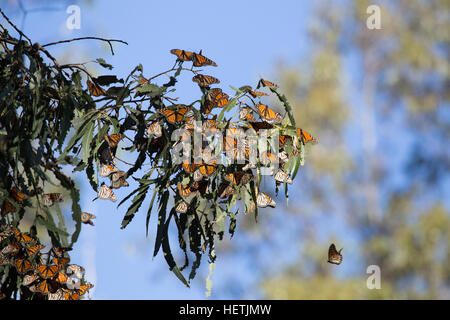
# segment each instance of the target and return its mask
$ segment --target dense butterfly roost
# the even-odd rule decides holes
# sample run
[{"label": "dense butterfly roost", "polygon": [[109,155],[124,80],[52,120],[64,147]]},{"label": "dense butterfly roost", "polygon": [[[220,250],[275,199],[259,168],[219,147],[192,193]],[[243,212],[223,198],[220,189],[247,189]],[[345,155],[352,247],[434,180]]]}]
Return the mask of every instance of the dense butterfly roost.
[{"label": "dense butterfly roost", "polygon": [[[138,65],[123,79],[113,75],[93,76],[83,64],[59,64],[45,48],[39,44],[13,38],[2,28],[1,36],[4,51],[0,52],[0,85],[11,94],[0,95],[0,166],[6,173],[0,180],[0,224],[18,228],[27,211],[27,221],[31,226],[29,236],[36,237],[38,227],[46,229],[53,247],[71,247],[77,240],[83,224],[92,224],[93,215],[82,211],[79,205],[79,191],[73,180],[62,171],[63,166],[72,165],[74,172],[84,172],[98,199],[118,201],[115,190],[137,183],[137,187],[119,201],[118,206],[132,199],[122,221],[122,229],[128,225],[145,200],[149,200],[146,219],[147,233],[152,209],[156,209],[158,221],[153,256],[162,250],[170,269],[187,286],[195,276],[203,254],[207,252],[210,263],[215,261],[215,240],[223,238],[227,223],[230,236],[234,234],[241,201],[244,212],[258,216],[258,208],[277,206],[275,200],[260,188],[265,175],[273,176],[276,194],[282,184],[288,198],[288,188],[304,160],[304,146],[318,141],[304,130],[297,128],[288,102],[274,83],[261,79],[256,86],[231,87],[233,94],[227,94],[220,88],[211,86],[221,83],[219,79],[202,73],[201,67],[218,66],[203,54],[177,49],[170,50],[177,57],[173,68],[146,78],[142,65]],[[182,85],[194,85],[200,89],[199,99],[189,103],[180,103],[174,93],[181,73],[192,74],[192,82]],[[178,244],[186,259],[181,267],[176,263],[169,244],[169,223],[174,223],[178,232]],[[72,234],[67,231],[65,217],[57,203],[70,200],[74,230]],[[16,280],[17,268],[10,268],[0,265],[3,286]],[[202,154],[199,159],[190,156],[179,161],[176,150]],[[277,112],[261,100],[274,98],[282,104]],[[196,257],[187,280],[181,271],[188,266],[191,253]],[[267,140],[267,151],[251,142],[262,136]],[[26,252],[26,243],[16,242],[9,236],[2,240],[9,244],[18,243],[21,252]],[[102,59],[96,59],[95,63],[109,70],[114,68]],[[50,292],[61,289],[49,277]],[[19,259],[19,268],[30,265]],[[47,262],[56,257],[48,253]],[[71,128],[75,134],[66,139]],[[44,62],[43,56],[50,60],[49,64]],[[162,83],[157,82],[164,77],[168,79]],[[33,274],[36,267],[31,259]],[[24,63],[24,55],[30,63]]]},{"label": "dense butterfly roost", "polygon": [[20,230],[10,225],[0,225],[0,266],[4,268],[14,282],[6,282],[2,284],[0,295],[0,299],[7,298],[15,291],[17,295],[16,289],[19,285],[20,299],[26,299],[41,300],[45,299],[52,300],[78,300],[94,286],[84,280],[84,268],[78,265],[73,264],[69,264],[70,258],[67,252],[72,248],[62,248],[52,247],[45,251],[45,245],[40,244],[39,240],[21,232]]}]

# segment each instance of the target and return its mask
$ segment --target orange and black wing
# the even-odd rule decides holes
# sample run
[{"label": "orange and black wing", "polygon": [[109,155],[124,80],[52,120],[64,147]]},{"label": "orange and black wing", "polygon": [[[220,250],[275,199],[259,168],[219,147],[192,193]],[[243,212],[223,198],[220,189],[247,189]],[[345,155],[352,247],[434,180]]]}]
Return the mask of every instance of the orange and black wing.
[{"label": "orange and black wing", "polygon": [[194,53],[192,52],[179,49],[172,49],[170,52],[175,55],[177,56],[178,60],[183,61],[192,61],[193,57],[194,57]]},{"label": "orange and black wing", "polygon": [[98,96],[105,95],[105,94],[104,90],[93,82],[88,79],[87,81],[87,85],[90,93],[92,96]]},{"label": "orange and black wing", "polygon": [[208,75],[196,74],[192,79],[192,81],[197,82],[200,87],[208,87],[212,84],[215,84],[220,83],[220,80],[214,77]]},{"label": "orange and black wing", "polygon": [[217,64],[215,62],[208,58],[200,54],[194,53],[193,54],[193,66],[197,67],[206,66],[217,66]]},{"label": "orange and black wing", "polygon": [[59,270],[59,267],[56,265],[38,265],[36,268],[36,269],[42,278],[46,278],[45,279],[54,277]]}]

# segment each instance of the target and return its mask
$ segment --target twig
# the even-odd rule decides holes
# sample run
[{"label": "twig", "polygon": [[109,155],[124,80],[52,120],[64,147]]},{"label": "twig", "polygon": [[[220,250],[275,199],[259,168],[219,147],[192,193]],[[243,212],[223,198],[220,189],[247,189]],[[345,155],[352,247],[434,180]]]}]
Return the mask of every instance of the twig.
[{"label": "twig", "polygon": [[2,15],[11,26],[19,33],[21,37],[23,37],[28,40],[28,41],[32,46],[32,42],[30,38],[28,37],[12,23],[0,7],[0,12]]},{"label": "twig", "polygon": [[81,40],[86,40],[90,39],[95,40],[99,40],[103,41],[108,42],[109,45],[111,50],[112,55],[114,55],[113,47],[111,43],[112,42],[119,42],[128,45],[128,43],[122,40],[114,39],[107,39],[96,37],[79,37],[81,38],[76,38],[65,40],[58,41],[49,43],[42,46],[43,47],[64,43]]}]

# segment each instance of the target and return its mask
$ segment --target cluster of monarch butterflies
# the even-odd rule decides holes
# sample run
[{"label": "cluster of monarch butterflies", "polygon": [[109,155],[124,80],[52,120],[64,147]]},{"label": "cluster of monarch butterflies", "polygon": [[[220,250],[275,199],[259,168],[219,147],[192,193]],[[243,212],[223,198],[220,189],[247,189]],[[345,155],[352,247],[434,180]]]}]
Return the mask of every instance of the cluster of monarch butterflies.
[{"label": "cluster of monarch butterflies", "polygon": [[[140,76],[133,76],[136,84],[134,107],[125,109],[126,114],[121,123],[118,107],[108,109],[107,119],[114,118],[114,133],[102,133],[102,145],[96,148],[97,175],[108,180],[96,185],[97,198],[117,202],[115,189],[129,186],[127,178],[143,166],[145,159],[150,159],[150,168],[142,178],[133,180],[145,183],[155,184],[154,193],[158,192],[158,202],[163,200],[163,193],[170,192],[174,200],[170,215],[179,213],[181,217],[193,216],[195,212],[203,212],[205,217],[212,212],[214,216],[208,225],[213,225],[219,209],[230,216],[231,209],[239,199],[245,201],[245,212],[257,214],[257,208],[276,207],[276,202],[270,195],[260,190],[264,175],[273,176],[277,194],[280,184],[287,190],[299,165],[303,160],[305,145],[318,142],[309,132],[293,125],[293,118],[284,102],[285,114],[270,106],[262,100],[274,93],[281,102],[277,84],[261,78],[255,87],[245,86],[235,90],[235,95],[231,96],[218,86],[220,79],[194,68],[217,66],[215,62],[203,54],[180,49],[173,49],[169,52],[177,57],[173,69],[153,77],[145,77],[142,70]],[[190,104],[177,103],[178,99],[166,95],[168,86],[174,86],[181,71],[193,72],[192,82],[201,90],[202,98]],[[246,140],[240,144],[239,136],[243,132],[254,137],[268,131],[272,141],[276,139],[277,152],[275,147],[264,151],[256,148],[260,153],[255,162],[249,160],[256,149]],[[116,153],[118,148],[140,152],[132,169],[122,172],[116,165]],[[119,205],[139,191],[128,211],[134,213],[146,197],[141,194],[148,191],[145,185],[131,192]],[[180,146],[184,150],[202,153],[201,159],[184,159],[180,162],[174,162],[174,153]],[[87,82],[90,94],[95,97],[108,94],[94,78]],[[169,82],[160,87],[154,79],[161,75],[169,75],[170,71],[174,73]],[[200,150],[194,150],[193,138],[199,132],[201,136]],[[173,135],[177,129],[183,129],[182,135],[173,141]],[[203,245],[210,245],[210,253],[214,251],[211,243],[203,237]],[[238,161],[223,164],[224,156]],[[220,136],[220,142],[212,138],[215,132]],[[124,146],[124,137],[133,144]],[[128,130],[135,131],[135,138],[128,134]],[[182,67],[184,63],[190,63],[190,69]],[[179,226],[179,232],[184,232],[186,226]],[[124,219],[125,225],[132,219]],[[217,152],[219,144],[222,151]],[[234,116],[228,117],[234,110]],[[166,206],[158,204],[161,209]],[[221,208],[224,203],[227,209]],[[213,234],[208,230],[203,232]]]},{"label": "cluster of monarch butterflies", "polygon": [[[196,73],[192,80],[197,83],[204,93],[204,97],[201,109],[203,125],[202,130],[236,131],[251,128],[257,133],[262,129],[283,128],[282,122],[283,118],[282,114],[254,99],[259,99],[270,94],[257,90],[261,87],[278,88],[276,84],[263,79],[259,81],[256,90],[249,87],[245,90],[244,100],[239,101],[239,121],[234,123],[228,122],[226,127],[220,127],[216,121],[217,115],[213,115],[212,111],[216,108],[223,108],[229,104],[231,98],[220,88],[210,88],[221,81],[213,76]],[[163,133],[170,132],[169,128],[184,128],[189,133],[194,133],[194,111],[192,106],[174,104],[170,106],[157,110],[148,125],[147,132],[150,139],[149,146],[156,152],[160,151],[169,140]],[[296,128],[294,136],[285,134],[279,136],[279,145],[281,149],[278,154],[267,152],[263,153],[259,164],[264,166],[279,162],[282,167],[272,173],[277,183],[293,183],[284,167],[291,157],[300,156],[299,145],[318,141],[312,135],[300,128]],[[196,164],[191,161],[184,162],[180,167],[189,175],[193,176],[187,184],[178,183],[177,187],[179,196],[176,207],[177,212],[186,213],[189,204],[185,199],[191,195],[207,193],[209,184],[206,180],[216,172],[218,166],[216,160],[213,159]],[[225,173],[221,183],[218,187],[219,198],[226,198],[237,193],[238,186],[247,184],[255,178],[251,170],[257,167],[248,164],[244,166],[234,166],[234,171]],[[101,162],[100,177],[109,177],[112,183],[109,187],[103,182],[98,191],[98,198],[116,201],[117,198],[112,189],[128,185],[125,179],[126,173],[116,168],[113,163],[114,156],[100,158],[110,160]],[[172,49],[171,53],[175,55],[180,63],[188,61],[193,61],[192,67],[217,66],[215,62],[201,54],[179,49]],[[223,143],[223,151],[232,150],[234,158],[248,158],[250,151],[247,145],[243,150],[238,150],[236,138],[225,136]],[[267,194],[258,190],[256,185],[256,203],[259,207],[276,206],[275,201]],[[108,155],[114,154],[113,149],[124,136],[121,132],[104,137],[108,147]],[[101,91],[88,83],[91,94],[95,96]],[[179,142],[183,143],[192,138],[188,135],[175,142],[174,146]],[[248,98],[252,101],[252,105],[243,102]],[[285,147],[291,151],[285,152]],[[139,79],[145,79],[142,75]],[[145,82],[138,80],[141,84]]]},{"label": "cluster of monarch butterflies", "polygon": [[27,295],[32,298],[54,300],[78,300],[94,286],[84,280],[84,268],[75,264],[70,264],[70,258],[67,253],[72,248],[67,248],[51,247],[47,252],[43,252],[45,246],[39,243],[37,239],[23,233],[18,229],[9,225],[4,225],[0,227],[0,268],[8,267],[15,268],[21,282],[21,295]]}]

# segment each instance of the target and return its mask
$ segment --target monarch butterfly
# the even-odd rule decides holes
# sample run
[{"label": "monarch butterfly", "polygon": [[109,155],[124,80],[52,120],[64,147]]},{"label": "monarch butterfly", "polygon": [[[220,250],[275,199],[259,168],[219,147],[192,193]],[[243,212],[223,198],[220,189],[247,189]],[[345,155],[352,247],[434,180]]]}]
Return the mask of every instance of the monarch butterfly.
[{"label": "monarch butterfly", "polygon": [[287,135],[280,135],[279,138],[279,147],[283,147],[286,146],[287,142],[290,141],[291,137]]},{"label": "monarch butterfly", "polygon": [[32,256],[44,248],[46,247],[43,245],[32,245],[34,246],[27,247],[25,248],[27,252],[28,256]]},{"label": "monarch butterfly", "polygon": [[197,82],[200,87],[207,87],[211,85],[211,84],[215,84],[220,83],[220,80],[214,77],[208,75],[196,74],[192,79],[192,81]]},{"label": "monarch butterfly", "polygon": [[66,271],[67,275],[69,275],[73,274],[76,278],[80,279],[82,278],[82,274],[85,270],[84,268],[80,266],[75,264],[72,264],[67,266]]},{"label": "monarch butterfly", "polygon": [[87,85],[90,93],[91,95],[96,97],[98,96],[105,95],[105,91],[100,87],[88,79],[87,81]]},{"label": "monarch butterfly", "polygon": [[246,121],[256,121],[256,120],[252,114],[252,110],[251,109],[247,107],[244,107],[240,109],[239,114],[240,119]]},{"label": "monarch butterfly", "polygon": [[183,120],[186,113],[191,110],[191,107],[190,107],[184,106],[186,107],[181,107],[173,110],[171,109],[163,109],[158,111],[165,116],[167,121],[172,124],[174,124]]},{"label": "monarch butterfly", "polygon": [[289,161],[289,159],[286,151],[282,150],[284,151],[279,152],[278,155],[280,162],[281,163],[283,164]]},{"label": "monarch butterfly", "polygon": [[117,181],[121,178],[123,178],[128,174],[124,171],[117,171],[112,174],[111,179],[113,181]]},{"label": "monarch butterfly", "polygon": [[203,131],[214,130],[217,128],[217,122],[213,119],[207,119],[202,125],[202,129]]},{"label": "monarch butterfly", "polygon": [[307,142],[317,143],[318,141],[316,138],[312,137],[309,133],[305,131],[300,128],[297,128],[296,130],[298,134],[298,135],[303,143],[304,144],[309,143]]},{"label": "monarch butterfly", "polygon": [[275,173],[274,178],[275,180],[279,182],[291,184],[294,182],[292,180],[287,173],[280,169]]},{"label": "monarch butterfly", "polygon": [[176,212],[182,213],[186,213],[188,208],[188,204],[183,199],[176,207]]},{"label": "monarch butterfly", "polygon": [[112,190],[111,189],[111,188],[104,184],[102,184],[98,192],[98,198],[107,200],[108,199],[114,202],[118,201],[117,200],[116,196]]},{"label": "monarch butterfly", "polygon": [[262,104],[259,104],[255,106],[255,107],[260,116],[270,123],[272,122],[276,122],[278,123],[282,121],[282,115],[279,113],[270,108],[266,105]]},{"label": "monarch butterfly", "polygon": [[39,265],[37,266],[36,267],[36,271],[37,270],[41,277],[47,279],[47,278],[51,278],[59,271],[59,267],[56,265]]},{"label": "monarch butterfly", "polygon": [[43,194],[42,198],[44,206],[48,206],[49,207],[54,205],[55,203],[63,201],[61,193],[46,193],[48,194]]},{"label": "monarch butterfly", "polygon": [[15,200],[16,201],[20,203],[24,201],[22,200],[29,198],[29,196],[25,195],[25,194],[18,191],[16,187],[13,187],[11,191],[12,196]]},{"label": "monarch butterfly", "polygon": [[120,170],[118,168],[108,164],[102,164],[100,170],[100,174],[99,172],[100,177],[107,177],[113,173],[114,173]]},{"label": "monarch butterfly", "polygon": [[9,214],[7,213],[15,212],[16,209],[15,209],[14,205],[9,202],[10,201],[5,200],[1,209],[1,214],[4,215]]},{"label": "monarch butterfly", "polygon": [[114,147],[124,138],[124,134],[120,133],[114,133],[116,134],[106,135],[105,134],[105,139],[109,145],[110,147]]},{"label": "monarch butterfly", "polygon": [[263,92],[255,91],[250,90],[252,89],[247,89],[247,92],[254,98],[263,96],[267,96],[269,95]]},{"label": "monarch butterfly", "polygon": [[86,212],[82,212],[81,215],[81,221],[85,224],[89,224],[93,226],[94,224],[91,219],[95,219],[97,217],[94,215]]},{"label": "monarch butterfly", "polygon": [[214,89],[210,89],[206,97],[205,106],[205,112],[206,114],[210,113],[213,108],[216,107],[222,108],[230,102],[228,100],[229,96],[223,92],[222,93],[222,89],[218,88],[212,88]]},{"label": "monarch butterfly", "polygon": [[272,129],[273,127],[273,125],[271,123],[264,121],[257,122],[249,121],[249,127],[253,129],[254,129],[258,134],[260,129]]},{"label": "monarch butterfly", "polygon": [[215,162],[217,161],[211,161],[209,162],[201,162],[203,163],[199,165],[197,170],[194,173],[194,181],[199,181],[203,179],[203,177],[208,176],[209,176],[214,173],[215,168],[217,163]]},{"label": "monarch butterfly", "polygon": [[54,280],[59,283],[66,283],[68,279],[68,278],[65,274],[60,271],[59,271],[55,277]]},{"label": "monarch butterfly", "polygon": [[229,196],[237,193],[237,191],[231,186],[225,183],[221,183],[219,186],[218,193],[220,198],[225,198],[229,197]]},{"label": "monarch butterfly", "polygon": [[257,206],[263,208],[264,208],[268,206],[275,208],[276,206],[276,202],[266,194],[262,192],[258,192],[257,197]]},{"label": "monarch butterfly", "polygon": [[193,66],[197,67],[206,66],[215,66],[216,68],[217,64],[215,62],[207,58],[199,53],[200,54],[194,53],[193,54]]},{"label": "monarch butterfly", "polygon": [[156,121],[156,122],[151,123],[147,130],[147,132],[149,135],[153,135],[156,137],[161,137],[162,135],[162,128],[159,122]]},{"label": "monarch butterfly", "polygon": [[48,300],[68,300],[65,296],[62,288],[60,288],[54,293],[49,292],[48,295]]},{"label": "monarch butterfly", "polygon": [[183,50],[179,49],[172,49],[170,52],[175,55],[176,55],[178,60],[183,61],[192,61],[194,54],[193,52]]},{"label": "monarch butterfly", "polygon": [[[50,285],[48,280],[46,279],[40,282],[35,286],[35,290],[38,292],[43,293],[41,294],[47,295],[49,293],[50,289]],[[31,288],[30,289],[31,291]]]},{"label": "monarch butterfly", "polygon": [[188,197],[190,195],[198,192],[196,189],[188,185],[184,185],[180,183],[177,186],[178,191],[180,195],[180,196],[184,197]]},{"label": "monarch butterfly", "polygon": [[261,87],[259,86],[266,87],[278,87],[277,85],[269,81],[263,79],[259,79],[261,80],[258,82],[257,88]]},{"label": "monarch butterfly", "polygon": [[75,292],[79,294],[79,295],[83,295],[89,290],[94,287],[94,285],[90,283],[86,283],[88,284],[82,285],[81,284],[80,288],[75,290]]},{"label": "monarch butterfly", "polygon": [[14,261],[14,264],[17,270],[20,274],[23,274],[33,269],[33,266],[31,262],[25,259],[18,259]]},{"label": "monarch butterfly", "polygon": [[238,172],[226,174],[224,177],[225,180],[235,185],[240,185],[240,184],[244,185],[254,179],[253,173],[241,171],[236,171]]},{"label": "monarch butterfly", "polygon": [[32,274],[30,275],[25,275],[22,281],[22,285],[27,286],[28,286],[40,277],[36,276],[38,275]]},{"label": "monarch butterfly", "polygon": [[70,258],[66,257],[55,257],[52,259],[54,264],[56,264],[59,268],[63,267],[69,263],[70,262]]},{"label": "monarch butterfly", "polygon": [[7,238],[11,236],[12,232],[8,231],[5,230],[5,231],[0,232],[0,242]]},{"label": "monarch butterfly", "polygon": [[14,256],[18,254],[20,250],[20,247],[18,243],[10,243],[2,249],[1,254],[6,255]]},{"label": "monarch butterfly", "polygon": [[15,234],[18,241],[22,243],[32,242],[36,241],[34,239],[29,236],[22,234],[18,229],[14,228],[13,230]]},{"label": "monarch butterfly", "polygon": [[183,160],[182,165],[183,168],[186,173],[191,173],[195,171],[198,167],[195,163],[190,163],[192,162],[188,159],[184,159],[186,160]]},{"label": "monarch butterfly", "polygon": [[265,167],[269,162],[272,163],[277,163],[278,161],[278,159],[276,155],[272,153],[266,151],[261,154],[261,162]]},{"label": "monarch butterfly", "polygon": [[118,180],[114,181],[112,181],[110,188],[117,189],[123,187],[128,187],[129,185],[129,184],[125,179],[124,177],[120,177]]},{"label": "monarch butterfly", "polygon": [[342,253],[341,255],[342,247],[338,252],[336,249],[335,245],[332,243],[329,248],[328,253],[328,262],[332,264],[336,264],[339,265],[342,261]]},{"label": "monarch butterfly", "polygon": [[0,266],[5,265],[11,264],[10,263],[10,262],[8,258],[2,253],[0,253]]},{"label": "monarch butterfly", "polygon": [[51,251],[52,251],[54,255],[58,257],[62,257],[64,254],[65,253],[72,250],[72,248],[70,247],[52,247]]}]

